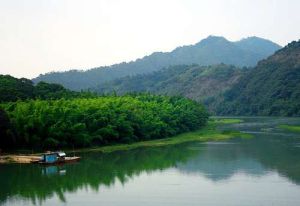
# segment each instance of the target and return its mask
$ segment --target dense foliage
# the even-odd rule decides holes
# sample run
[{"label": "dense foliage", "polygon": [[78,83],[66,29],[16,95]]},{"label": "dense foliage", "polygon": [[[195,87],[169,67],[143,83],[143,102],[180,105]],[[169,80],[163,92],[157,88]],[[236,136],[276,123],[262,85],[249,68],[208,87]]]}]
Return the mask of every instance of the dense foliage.
[{"label": "dense foliage", "polygon": [[181,95],[197,101],[204,102],[208,107],[212,111],[216,102],[220,101],[221,95],[240,79],[240,77],[249,70],[245,68],[241,69],[230,65],[221,64],[212,66],[182,65],[172,66],[162,70],[148,74],[125,77],[107,83],[94,89],[97,93],[110,93],[115,92],[118,94],[124,94],[130,92],[143,92],[145,91],[158,94],[175,95]]},{"label": "dense foliage", "polygon": [[28,79],[24,78],[19,79],[8,75],[0,75],[0,102],[5,102],[21,100],[30,99],[58,99],[62,98],[81,97],[91,97],[96,95],[89,92],[77,92],[71,91],[58,84],[51,84],[43,82],[40,82],[35,86],[32,81]]},{"label": "dense foliage", "polygon": [[10,122],[9,118],[7,114],[4,110],[0,108],[0,143],[1,147],[0,146],[0,151],[1,153],[1,148],[2,146],[8,147],[12,147],[14,143],[16,140],[15,138],[16,136],[12,127],[10,123]]},{"label": "dense foliage", "polygon": [[223,102],[218,106],[217,113],[223,115],[231,114],[232,115],[266,115],[289,116],[300,116],[300,41],[296,42],[293,42],[289,44],[284,48],[278,51],[267,59],[262,61],[229,90],[225,93]]},{"label": "dense foliage", "polygon": [[18,79],[8,75],[0,75],[0,102],[11,101],[15,101],[19,99],[26,99],[35,97],[34,93],[34,89],[33,82],[29,80],[24,78]]},{"label": "dense foliage", "polygon": [[165,67],[184,64],[186,65],[197,64],[203,66],[224,63],[239,66],[255,66],[258,61],[269,56],[270,55],[280,48],[280,46],[268,40],[255,37],[247,38],[236,42],[232,42],[222,37],[211,36],[193,45],[179,47],[170,52],[157,52],[132,62],[117,64],[110,66],[91,69],[87,71],[80,71],[74,70],[63,72],[54,72],[43,75],[41,75],[34,80],[34,82],[44,81],[50,83],[56,83],[61,84],[66,88],[79,91],[83,89],[88,89],[112,80],[131,75],[144,74],[160,70]]},{"label": "dense foliage", "polygon": [[15,147],[22,147],[26,148],[37,147],[70,147],[74,145],[78,147],[82,147],[94,145],[104,145],[116,143],[123,143],[167,137],[183,132],[197,129],[206,124],[208,116],[203,106],[191,100],[179,97],[168,97],[145,94],[119,97],[112,96],[93,98],[84,98],[52,100],[31,100],[24,102],[7,103],[1,105],[7,113],[10,119],[10,123],[16,133],[13,140],[8,135],[6,140],[1,135],[3,146],[9,146],[12,141]]}]

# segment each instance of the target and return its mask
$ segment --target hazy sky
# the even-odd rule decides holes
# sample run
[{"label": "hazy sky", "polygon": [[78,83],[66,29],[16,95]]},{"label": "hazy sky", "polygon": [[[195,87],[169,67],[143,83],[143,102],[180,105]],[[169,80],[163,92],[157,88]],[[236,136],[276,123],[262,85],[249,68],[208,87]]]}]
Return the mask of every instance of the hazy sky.
[{"label": "hazy sky", "polygon": [[41,73],[52,71],[60,71],[72,69],[85,69],[127,61],[148,55],[155,51],[169,51],[178,46],[195,43],[211,34],[225,37],[230,40],[238,40],[244,37],[257,36],[269,39],[281,45],[300,38],[300,0],[295,0],[0,0],[0,74],[10,74],[14,76],[32,78]]}]

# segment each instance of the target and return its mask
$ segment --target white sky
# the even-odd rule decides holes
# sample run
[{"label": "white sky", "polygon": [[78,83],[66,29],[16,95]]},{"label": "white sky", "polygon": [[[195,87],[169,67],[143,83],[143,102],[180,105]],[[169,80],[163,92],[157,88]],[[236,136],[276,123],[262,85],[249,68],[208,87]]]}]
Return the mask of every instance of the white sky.
[{"label": "white sky", "polygon": [[294,0],[0,0],[0,74],[10,74],[14,76],[32,78],[41,73],[52,71],[60,71],[72,69],[84,69],[133,60],[150,54],[155,51],[169,51],[178,46],[196,43],[211,34],[225,37],[230,40],[238,40],[244,37],[257,36],[269,39],[284,46],[289,42],[300,38],[300,0]]}]

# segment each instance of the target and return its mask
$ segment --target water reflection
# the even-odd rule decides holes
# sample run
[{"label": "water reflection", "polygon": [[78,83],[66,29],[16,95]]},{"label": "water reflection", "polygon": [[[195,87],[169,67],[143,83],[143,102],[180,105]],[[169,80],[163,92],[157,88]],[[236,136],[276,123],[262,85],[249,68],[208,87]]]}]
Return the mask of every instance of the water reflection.
[{"label": "water reflection", "polygon": [[151,172],[177,166],[175,164],[186,162],[191,156],[196,155],[197,151],[190,150],[186,147],[183,147],[177,146],[163,148],[152,148],[129,151],[117,152],[109,154],[102,154],[96,153],[84,154],[81,163],[63,165],[63,168],[55,166],[47,167],[36,165],[0,165],[0,180],[1,184],[0,191],[0,202],[5,202],[7,198],[16,196],[29,199],[34,203],[40,203],[44,200],[56,194],[63,202],[65,201],[64,192],[74,192],[78,189],[90,187],[95,191],[104,186],[108,187],[113,185],[117,180],[124,184],[131,178],[138,175],[143,172],[151,173]]},{"label": "water reflection", "polygon": [[[299,149],[300,141],[299,135],[285,132],[276,127],[277,124],[299,122],[299,119],[279,119],[245,119],[248,121],[242,124],[222,127],[222,129],[238,129],[242,131],[263,132],[255,134],[255,138],[245,140],[237,139],[226,142],[212,143],[195,143],[159,148],[148,148],[119,152],[108,154],[90,153],[82,154],[83,157],[81,163],[63,165],[59,167],[55,166],[48,167],[44,167],[36,165],[0,165],[0,204],[15,198],[17,201],[21,199],[29,200],[33,203],[42,203],[47,199],[57,196],[63,202],[67,201],[65,195],[67,193],[74,193],[79,190],[86,188],[90,188],[98,193],[101,187],[113,187],[117,181],[124,185],[131,179],[145,173],[150,174],[162,170],[161,177],[166,169],[172,168],[184,175],[198,175],[215,182],[227,180],[238,173],[243,173],[249,176],[260,177],[265,177],[268,172],[276,173],[286,178],[296,184],[300,184],[300,147]],[[273,135],[277,133],[283,133],[283,135]]]},{"label": "water reflection", "polygon": [[66,170],[65,167],[61,166],[47,166],[49,167],[44,167],[42,170],[42,174],[45,175],[49,176],[50,175],[64,175],[66,174]]},{"label": "water reflection", "polygon": [[243,145],[237,143],[233,144],[216,144],[198,144],[198,148],[203,152],[196,157],[192,159],[186,164],[179,164],[178,168],[181,172],[189,174],[200,174],[213,181],[219,181],[223,180],[228,179],[238,172],[246,173],[249,175],[258,176],[266,174],[267,172],[262,164],[254,159],[246,153],[244,151]]}]

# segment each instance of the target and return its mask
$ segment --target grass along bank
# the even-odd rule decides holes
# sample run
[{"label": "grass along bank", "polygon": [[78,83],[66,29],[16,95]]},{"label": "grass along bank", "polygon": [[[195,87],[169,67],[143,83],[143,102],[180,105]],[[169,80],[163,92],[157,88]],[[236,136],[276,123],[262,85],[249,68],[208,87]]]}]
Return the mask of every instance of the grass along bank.
[{"label": "grass along bank", "polygon": [[213,119],[214,123],[219,124],[236,124],[244,122],[242,119],[228,118],[213,118],[212,121]]},{"label": "grass along bank", "polygon": [[94,148],[89,148],[76,150],[75,152],[101,152],[105,153],[123,150],[127,150],[139,148],[144,147],[157,147],[171,145],[179,144],[189,142],[196,142],[217,141],[221,141],[226,140],[237,137],[244,138],[249,138],[253,137],[250,134],[242,133],[238,131],[219,131],[216,127],[223,124],[232,124],[244,122],[239,119],[220,119],[216,120],[211,118],[207,125],[200,129],[192,132],[183,133],[172,137],[168,138],[153,140],[138,142],[130,144],[125,144],[106,146]]},{"label": "grass along bank", "polygon": [[279,125],[279,128],[293,132],[295,132],[300,133],[300,126],[298,125]]},{"label": "grass along bank", "polygon": [[[214,119],[210,119],[207,125],[200,129],[192,132],[183,133],[169,138],[160,139],[147,141],[143,141],[130,144],[125,144],[106,146],[92,148],[78,149],[74,151],[72,150],[67,151],[67,153],[77,152],[101,152],[106,153],[123,150],[128,150],[145,147],[159,147],[163,146],[179,144],[189,142],[195,142],[218,141],[222,141],[237,137],[244,138],[251,138],[251,134],[242,133],[238,131],[221,131],[216,128],[218,125],[227,124],[233,124],[242,122],[242,120],[236,119],[220,119],[216,120]],[[10,155],[6,155],[0,156],[0,163],[30,163],[30,160],[34,160],[41,154],[23,155],[17,155],[14,154]]]}]

